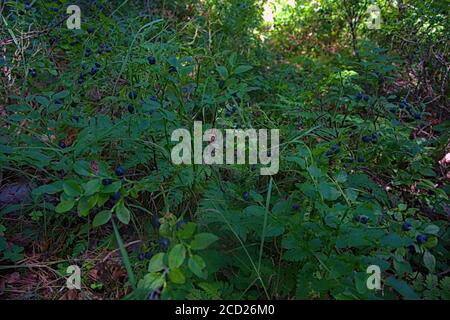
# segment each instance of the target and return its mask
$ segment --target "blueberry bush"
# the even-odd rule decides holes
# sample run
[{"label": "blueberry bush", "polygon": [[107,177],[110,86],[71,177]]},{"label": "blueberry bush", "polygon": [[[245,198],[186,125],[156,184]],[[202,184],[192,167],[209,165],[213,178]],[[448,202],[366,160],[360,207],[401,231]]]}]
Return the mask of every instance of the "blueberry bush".
[{"label": "blueberry bush", "polygon": [[[364,0],[290,1],[218,0],[148,1],[126,0],[67,1],[5,0],[0,5],[0,298],[9,299],[450,299],[449,179],[450,175],[448,4],[445,0],[368,1]],[[280,130],[280,170],[273,176],[260,176],[259,165],[175,165],[171,160],[171,133],[178,128],[192,128],[195,121],[202,121],[204,128],[234,129],[263,128]],[[82,290],[65,290],[66,268],[71,265],[80,266]],[[374,2],[380,7],[382,19],[379,30],[367,27],[367,7]],[[69,29],[67,7],[76,3],[81,9],[81,29]],[[368,287],[369,266],[377,266],[381,272],[379,288]]]}]

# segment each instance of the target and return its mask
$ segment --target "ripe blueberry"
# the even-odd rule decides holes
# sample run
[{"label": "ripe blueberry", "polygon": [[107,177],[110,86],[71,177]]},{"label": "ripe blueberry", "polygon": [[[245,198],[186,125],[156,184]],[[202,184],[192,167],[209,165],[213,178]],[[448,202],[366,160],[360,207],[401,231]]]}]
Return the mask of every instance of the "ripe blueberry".
[{"label": "ripe blueberry", "polygon": [[231,117],[232,115],[232,111],[228,110],[225,112],[225,116],[227,117]]},{"label": "ripe blueberry", "polygon": [[159,245],[162,250],[165,251],[169,248],[170,244],[170,243],[169,239],[165,238],[160,238],[158,242]]},{"label": "ripe blueberry", "polygon": [[145,258],[145,254],[141,252],[142,253],[139,253],[138,257],[139,261],[143,261]]},{"label": "ripe blueberry", "polygon": [[370,143],[372,140],[371,136],[363,136],[362,139],[363,142],[366,143]]},{"label": "ripe blueberry", "polygon": [[151,259],[153,255],[153,253],[149,251],[150,252],[146,252],[145,255],[145,259]]},{"label": "ripe blueberry", "polygon": [[112,196],[111,194],[111,199],[116,201],[120,200],[121,196],[121,193],[119,191],[115,192]]},{"label": "ripe blueberry", "polygon": [[405,231],[409,231],[413,228],[412,227],[411,223],[410,223],[406,221],[405,221],[402,226],[402,229]]},{"label": "ripe blueberry", "polygon": [[153,215],[151,219],[151,223],[152,225],[155,229],[159,229],[159,228],[161,224],[159,220],[159,217],[155,215]]},{"label": "ripe blueberry", "polygon": [[417,235],[416,239],[419,244],[423,244],[423,243],[427,242],[428,238],[426,235],[420,234],[418,235]]},{"label": "ripe blueberry", "polygon": [[300,205],[298,204],[293,204],[292,207],[293,210],[299,210],[300,209]]},{"label": "ripe blueberry", "polygon": [[124,175],[125,174],[125,170],[122,166],[118,166],[115,170],[115,174],[120,177]]},{"label": "ripe blueberry", "polygon": [[91,34],[94,32],[94,28],[92,27],[88,27],[87,30],[88,33]]},{"label": "ripe blueberry", "polygon": [[369,219],[367,216],[360,216],[359,218],[359,222],[363,224],[367,224]]},{"label": "ripe blueberry", "polygon": [[250,199],[250,197],[249,192],[244,192],[243,194],[243,198],[245,201],[249,201]]},{"label": "ripe blueberry", "polygon": [[98,69],[95,65],[93,68],[92,66],[90,73],[91,75],[95,75],[99,70],[99,67]]},{"label": "ripe blueberry", "polygon": [[92,49],[91,48],[87,48],[85,51],[85,57],[89,57],[92,53]]},{"label": "ripe blueberry", "polygon": [[37,71],[35,69],[31,69],[30,68],[29,73],[32,78],[35,78],[37,75]]},{"label": "ripe blueberry", "polygon": [[154,65],[156,62],[156,58],[152,56],[148,56],[150,57],[147,57],[148,62],[150,65]]},{"label": "ripe blueberry", "polygon": [[169,73],[176,73],[177,72],[177,68],[174,66],[170,66],[169,69]]},{"label": "ripe blueberry", "polygon": [[421,120],[421,114],[419,113],[414,113],[414,119],[417,120]]},{"label": "ripe blueberry", "polygon": [[106,178],[102,180],[102,183],[104,186],[112,184],[113,180],[112,182],[112,179],[108,178]]},{"label": "ripe blueberry", "polygon": [[178,221],[176,224],[176,230],[178,230],[184,227],[187,223],[187,221],[183,219],[183,220]]},{"label": "ripe blueberry", "polygon": [[66,144],[64,140],[60,140],[58,144],[59,147],[64,149],[65,147],[66,149]]},{"label": "ripe blueberry", "polygon": [[340,151],[340,146],[336,144],[337,145],[333,145],[331,148],[331,150],[334,154],[338,154]]},{"label": "ripe blueberry", "polygon": [[127,107],[129,113],[134,113],[134,106],[131,104],[130,103]]},{"label": "ripe blueberry", "polygon": [[137,91],[131,91],[133,92],[129,92],[128,95],[129,99],[133,99],[133,100],[137,98],[138,94]]},{"label": "ripe blueberry", "polygon": [[28,11],[31,9],[31,4],[27,3],[26,5],[25,3],[25,10]]}]

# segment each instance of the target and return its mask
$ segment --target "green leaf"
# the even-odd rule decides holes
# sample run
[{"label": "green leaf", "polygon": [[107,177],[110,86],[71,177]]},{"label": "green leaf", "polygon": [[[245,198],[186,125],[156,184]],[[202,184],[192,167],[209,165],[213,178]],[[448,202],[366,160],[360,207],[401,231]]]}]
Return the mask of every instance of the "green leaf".
[{"label": "green leaf", "polygon": [[185,259],[186,253],[186,248],[181,244],[176,244],[170,251],[168,255],[168,261],[169,267],[170,269],[179,268],[183,263]]},{"label": "green leaf", "polygon": [[89,162],[88,162],[84,160],[78,160],[80,161],[76,161],[73,168],[75,172],[81,176],[89,176],[91,173],[90,166]]},{"label": "green leaf", "polygon": [[323,174],[320,169],[315,166],[311,166],[307,168],[307,170],[312,177],[315,178],[319,178],[323,176]]},{"label": "green leaf", "polygon": [[115,211],[118,219],[123,223],[126,224],[128,224],[130,220],[130,212],[125,206],[124,202],[122,200],[116,207]]},{"label": "green leaf", "polygon": [[228,78],[228,72],[226,67],[224,66],[219,66],[218,65],[217,70],[222,79],[224,79]]},{"label": "green leaf", "polygon": [[253,67],[249,65],[242,65],[238,66],[234,71],[234,74],[239,74],[244,73],[252,69]]},{"label": "green leaf", "polygon": [[320,193],[325,200],[335,201],[336,200],[340,197],[341,194],[340,193],[334,186],[328,183],[322,182],[321,182],[318,187]]},{"label": "green leaf", "polygon": [[63,184],[64,193],[71,197],[76,197],[80,196],[83,190],[82,189],[78,182],[74,180],[65,180]]},{"label": "green leaf", "polygon": [[431,273],[434,272],[436,264],[436,260],[433,254],[432,254],[428,251],[427,250],[424,254],[423,259],[424,264]]},{"label": "green leaf", "polygon": [[412,240],[408,238],[404,238],[400,236],[396,233],[390,233],[382,238],[380,242],[382,246],[397,248],[405,247],[409,245],[413,242]]},{"label": "green leaf", "polygon": [[180,269],[171,269],[169,273],[169,277],[172,283],[178,284],[182,284],[185,283],[185,279],[186,280],[184,275]]},{"label": "green leaf", "polygon": [[47,107],[49,105],[50,101],[46,97],[42,96],[38,96],[35,98],[36,102],[37,102],[41,105],[45,107]]},{"label": "green leaf", "polygon": [[88,197],[84,196],[79,200],[77,210],[80,216],[86,217],[89,213],[90,210],[96,205],[97,201],[97,197],[95,196]]},{"label": "green leaf", "polygon": [[205,269],[206,265],[206,264],[203,259],[203,258],[197,255],[193,255],[189,258],[188,262],[188,266],[191,271],[197,276],[201,278],[205,278],[205,273],[203,270]]},{"label": "green leaf", "polygon": [[181,228],[177,233],[178,236],[182,239],[188,239],[193,236],[194,233],[196,228],[196,224],[192,222],[189,222]]},{"label": "green leaf", "polygon": [[250,191],[250,196],[254,201],[259,202],[263,202],[264,200],[264,199],[261,195],[254,191]]},{"label": "green leaf", "polygon": [[121,186],[121,181],[116,181],[109,185],[108,185],[102,189],[102,193],[114,193],[120,190]]},{"label": "green leaf", "polygon": [[67,90],[62,90],[64,91],[61,91],[53,95],[52,99],[55,100],[62,99],[68,96],[71,93]]},{"label": "green leaf", "polygon": [[158,253],[151,258],[148,268],[148,272],[157,272],[163,270],[165,267],[164,261],[165,253]]},{"label": "green leaf", "polygon": [[75,200],[73,199],[68,199],[70,200],[62,201],[56,206],[55,211],[57,213],[63,213],[69,211],[73,208],[75,204]]},{"label": "green leaf", "polygon": [[401,280],[397,280],[397,279],[393,277],[389,277],[386,281],[386,284],[390,286],[394,289],[401,295],[405,298],[411,300],[417,300],[420,298],[419,297],[415,291],[405,282]]},{"label": "green leaf", "polygon": [[437,235],[439,232],[440,228],[437,226],[433,224],[428,225],[424,230],[424,233],[435,235]]},{"label": "green leaf", "polygon": [[85,191],[85,195],[89,196],[99,191],[102,184],[100,179],[94,179],[96,180],[91,180],[84,184],[83,187]]},{"label": "green leaf", "polygon": [[43,185],[34,189],[33,188],[32,195],[36,197],[45,194],[54,194],[63,191],[63,183],[62,181],[58,181],[50,184],[44,185]]},{"label": "green leaf", "polygon": [[93,228],[98,227],[105,224],[111,219],[112,215],[111,211],[110,210],[106,210],[98,213],[95,217],[93,221]]},{"label": "green leaf", "polygon": [[197,234],[191,242],[190,245],[192,250],[201,250],[206,248],[213,243],[218,240],[218,237],[213,234],[209,233],[199,233],[201,234]]}]

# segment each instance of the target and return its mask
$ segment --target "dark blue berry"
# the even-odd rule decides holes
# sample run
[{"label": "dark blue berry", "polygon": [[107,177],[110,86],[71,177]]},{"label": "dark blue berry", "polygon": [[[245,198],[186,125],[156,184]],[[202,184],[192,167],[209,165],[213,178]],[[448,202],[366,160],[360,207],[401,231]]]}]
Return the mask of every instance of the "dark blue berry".
[{"label": "dark blue berry", "polygon": [[300,209],[300,205],[298,204],[293,204],[292,207],[292,209],[297,211],[298,210]]},{"label": "dark blue berry", "polygon": [[114,193],[111,197],[111,199],[116,201],[120,200],[121,196],[121,193],[118,191]]},{"label": "dark blue berry", "polygon": [[113,182],[112,179],[108,178],[106,178],[102,180],[102,184],[106,186],[107,185],[113,184],[111,183]]},{"label": "dark blue berry", "polygon": [[372,140],[371,136],[362,136],[362,141],[365,143],[370,143]]},{"label": "dark blue berry", "polygon": [[127,107],[129,113],[133,113],[134,111],[134,106],[131,104],[130,103]]},{"label": "dark blue berry", "polygon": [[414,119],[417,120],[421,120],[421,114],[419,113],[414,113]]},{"label": "dark blue berry", "polygon": [[417,235],[416,239],[419,244],[423,244],[423,243],[427,242],[428,238],[426,235],[420,234],[418,235]]},{"label": "dark blue berry", "polygon": [[411,245],[408,246],[407,249],[408,247],[408,251],[410,254],[414,254],[415,252],[415,246],[411,244]]},{"label": "dark blue berry", "polygon": [[94,64],[96,68],[100,68],[101,67],[100,63],[96,62]]},{"label": "dark blue berry", "polygon": [[88,33],[91,34],[96,30],[92,27],[88,27],[87,30]]},{"label": "dark blue berry", "polygon": [[28,11],[31,9],[31,4],[27,3],[26,5],[25,3],[25,10]]},{"label": "dark blue berry", "polygon": [[176,230],[178,230],[184,227],[187,223],[187,221],[183,219],[183,220],[178,221],[176,224]]},{"label": "dark blue berry", "polygon": [[115,170],[115,174],[120,177],[124,175],[125,174],[125,170],[122,166],[118,166]]},{"label": "dark blue berry", "polygon": [[145,259],[145,254],[143,253],[139,253],[138,258],[141,262],[142,261]]},{"label": "dark blue berry", "polygon": [[245,201],[249,201],[250,199],[250,197],[249,192],[244,192],[243,194],[243,198]]},{"label": "dark blue berry", "polygon": [[66,148],[66,144],[64,140],[60,140],[58,144],[59,147],[63,149]]},{"label": "dark blue berry", "polygon": [[333,145],[331,148],[331,150],[334,154],[338,154],[340,151],[340,146],[336,144],[337,145]]},{"label": "dark blue berry", "polygon": [[133,100],[137,98],[138,94],[137,91],[131,91],[133,92],[129,92],[128,95],[129,99],[133,99]]},{"label": "dark blue berry", "polygon": [[154,56],[151,56],[147,57],[148,62],[150,65],[154,65],[156,62],[156,58]]},{"label": "dark blue berry", "polygon": [[369,101],[369,96],[367,95],[363,95],[362,99],[366,102]]},{"label": "dark blue berry", "polygon": [[228,110],[225,112],[225,116],[227,117],[231,117],[232,115],[232,111]]},{"label": "dark blue berry", "polygon": [[150,100],[154,102],[158,102],[158,98],[156,96],[152,96],[151,95]]},{"label": "dark blue berry", "polygon": [[153,254],[153,253],[149,251],[150,252],[146,252],[145,255],[145,259],[149,259],[148,260],[152,258]]},{"label": "dark blue berry", "polygon": [[96,67],[92,67],[90,73],[91,75],[95,75],[99,70],[100,69]]},{"label": "dark blue berry", "polygon": [[159,228],[161,224],[158,216],[154,215],[153,215],[151,219],[151,223],[152,225],[155,229],[159,229]]},{"label": "dark blue berry", "polygon": [[359,222],[363,224],[367,224],[369,219],[367,216],[360,216],[359,218]]},{"label": "dark blue berry", "polygon": [[410,223],[406,221],[405,221],[402,226],[402,229],[405,231],[409,231],[413,228],[412,227],[411,223]]},{"label": "dark blue berry", "polygon": [[325,156],[327,157],[331,157],[335,154],[331,151],[327,151],[326,153],[325,151]]},{"label": "dark blue berry", "polygon": [[165,251],[169,248],[170,244],[170,240],[166,238],[160,238],[158,242],[159,245],[162,250]]},{"label": "dark blue berry", "polygon": [[32,78],[35,78],[37,75],[37,71],[35,69],[31,69],[30,68],[29,73]]},{"label": "dark blue berry", "polygon": [[405,102],[404,100],[400,102],[399,106],[401,109],[405,109],[408,105],[407,102]]},{"label": "dark blue berry", "polygon": [[85,50],[85,57],[89,57],[92,53],[92,49],[88,48]]},{"label": "dark blue berry", "polygon": [[169,73],[176,73],[177,72],[177,68],[174,66],[170,66],[169,69]]}]

